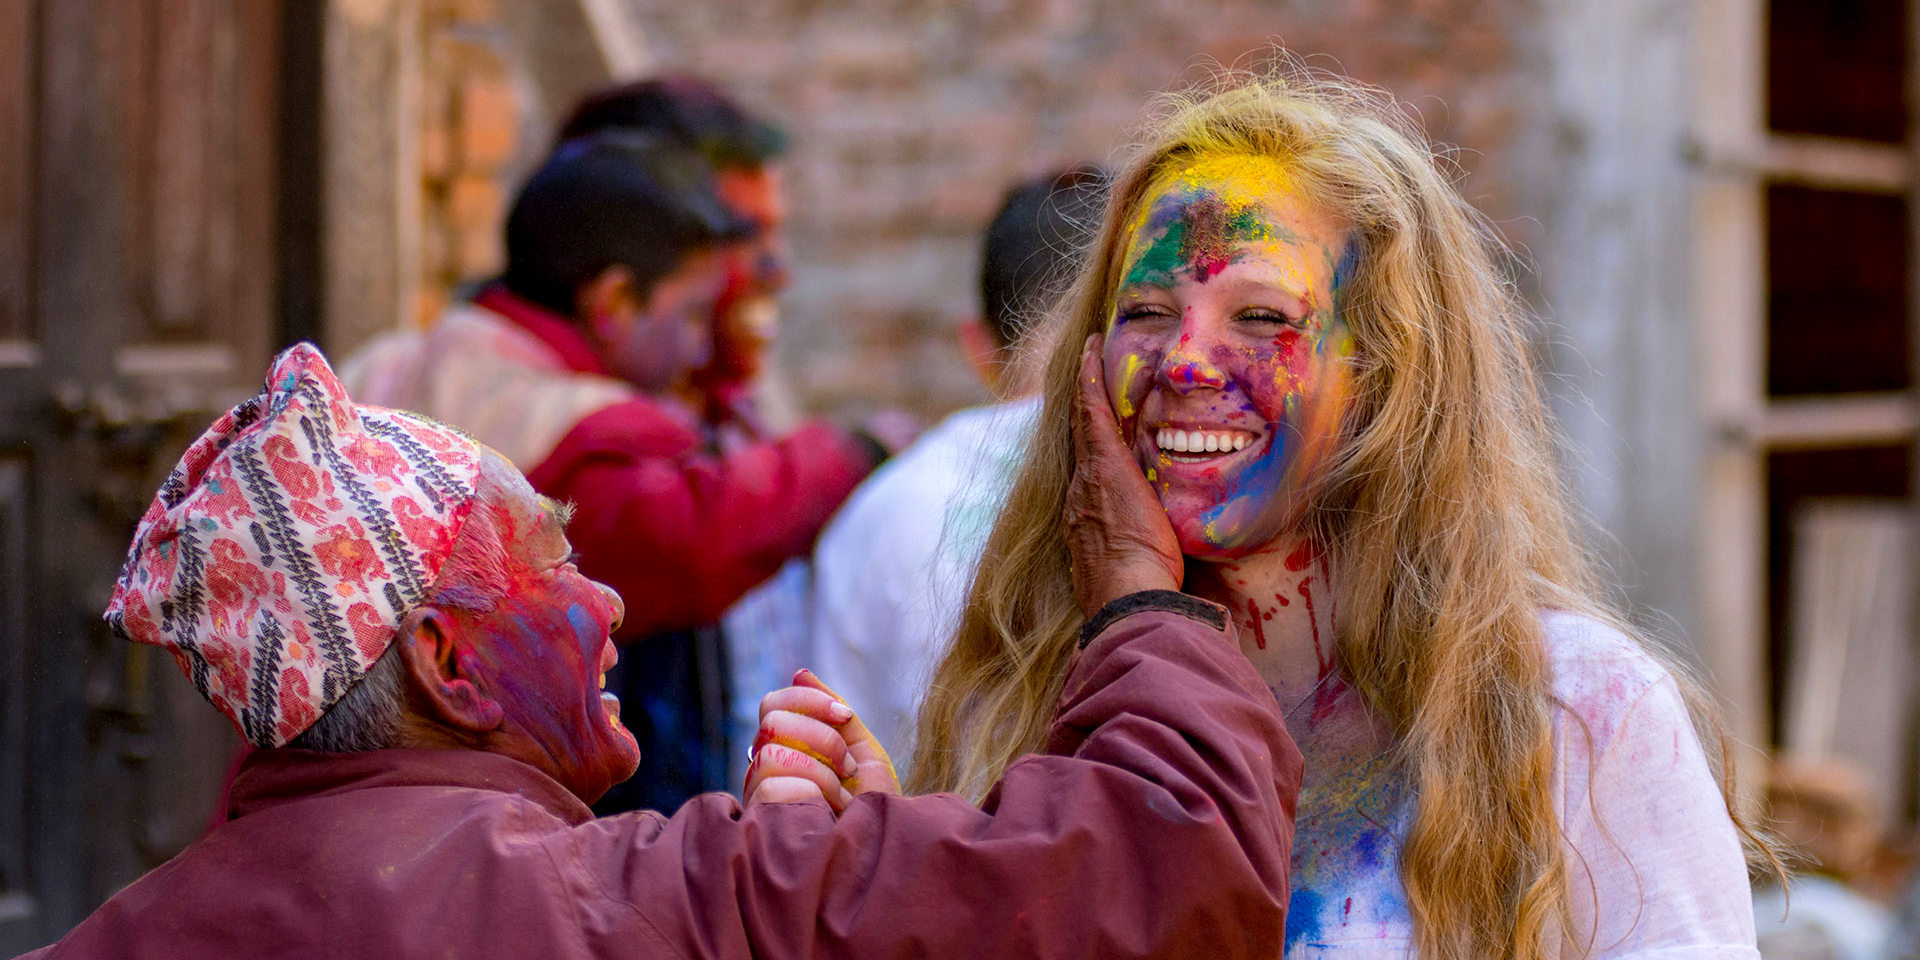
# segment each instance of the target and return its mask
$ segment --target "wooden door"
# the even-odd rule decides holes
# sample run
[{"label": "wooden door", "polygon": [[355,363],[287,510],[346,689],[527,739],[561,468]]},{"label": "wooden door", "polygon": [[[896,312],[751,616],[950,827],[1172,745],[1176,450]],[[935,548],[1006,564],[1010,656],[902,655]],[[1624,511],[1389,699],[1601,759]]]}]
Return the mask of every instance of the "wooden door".
[{"label": "wooden door", "polygon": [[99,619],[138,514],[182,448],[224,407],[258,387],[272,343],[275,285],[276,2],[261,0],[0,0],[0,956],[51,942],[109,894],[198,835],[234,746],[234,736],[158,651],[116,642]]}]

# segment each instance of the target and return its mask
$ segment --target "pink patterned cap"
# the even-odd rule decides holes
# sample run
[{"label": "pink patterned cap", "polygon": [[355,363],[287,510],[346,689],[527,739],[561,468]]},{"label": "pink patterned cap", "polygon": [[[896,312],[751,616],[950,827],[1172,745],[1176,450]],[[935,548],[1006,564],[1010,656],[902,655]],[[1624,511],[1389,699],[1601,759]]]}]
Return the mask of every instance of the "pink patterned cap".
[{"label": "pink patterned cap", "polygon": [[401,619],[427,597],[475,497],[483,447],[459,430],[415,414],[353,404],[318,348],[302,342],[276,358],[262,392],[223,415],[186,452],[140,521],[105,616],[118,632],[132,641],[166,647],[201,692],[257,747],[278,747],[307,729],[363,676],[387,648]]}]

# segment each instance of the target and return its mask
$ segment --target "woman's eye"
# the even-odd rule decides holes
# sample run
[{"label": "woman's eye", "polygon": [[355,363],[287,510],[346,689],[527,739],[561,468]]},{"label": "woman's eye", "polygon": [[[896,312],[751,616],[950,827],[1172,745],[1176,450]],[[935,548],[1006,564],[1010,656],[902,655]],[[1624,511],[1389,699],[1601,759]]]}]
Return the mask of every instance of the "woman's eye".
[{"label": "woman's eye", "polygon": [[1241,312],[1237,318],[1240,322],[1261,325],[1280,325],[1289,326],[1303,330],[1306,324],[1304,318],[1292,318],[1278,311],[1262,309],[1253,309]]},{"label": "woman's eye", "polygon": [[1165,307],[1146,305],[1123,308],[1118,315],[1120,322],[1128,323],[1154,319],[1177,318],[1177,314]]}]

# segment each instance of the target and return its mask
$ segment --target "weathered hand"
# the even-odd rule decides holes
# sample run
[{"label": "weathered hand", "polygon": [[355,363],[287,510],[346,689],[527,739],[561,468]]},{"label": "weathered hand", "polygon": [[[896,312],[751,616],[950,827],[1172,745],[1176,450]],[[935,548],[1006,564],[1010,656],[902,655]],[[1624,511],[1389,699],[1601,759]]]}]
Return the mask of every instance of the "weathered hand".
[{"label": "weathered hand", "polygon": [[1075,596],[1085,616],[1091,617],[1110,601],[1141,590],[1158,589],[1178,590],[1183,582],[1184,560],[1164,509],[1123,440],[1105,390],[1101,358],[1102,336],[1090,335],[1083,353],[1072,427],[1075,468],[1066,493],[1063,520],[1072,561]]},{"label": "weathered hand", "polygon": [[781,803],[820,799],[826,800],[836,814],[842,812],[850,798],[837,780],[837,775],[823,763],[802,751],[773,744],[756,751],[743,787],[744,803],[749,807],[765,803]]}]

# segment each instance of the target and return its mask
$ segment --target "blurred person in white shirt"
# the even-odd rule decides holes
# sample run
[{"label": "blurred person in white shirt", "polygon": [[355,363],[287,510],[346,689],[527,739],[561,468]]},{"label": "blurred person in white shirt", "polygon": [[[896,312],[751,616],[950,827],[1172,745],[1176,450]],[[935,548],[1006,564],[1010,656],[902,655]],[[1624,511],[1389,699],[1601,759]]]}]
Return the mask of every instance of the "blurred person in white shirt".
[{"label": "blurred person in white shirt", "polygon": [[[1009,190],[984,236],[980,278],[981,314],[961,323],[957,336],[970,365],[998,402],[955,412],[890,461],[854,493],[820,537],[810,561],[795,561],[733,608],[725,619],[734,679],[734,734],[749,737],[758,724],[751,692],[780,686],[802,665],[834,679],[836,690],[857,709],[879,741],[888,744],[902,773],[910,767],[914,715],[933,663],[955,627],[988,533],[1005,497],[1039,408],[1036,386],[1016,358],[1021,337],[1072,277],[1106,201],[1107,173],[1080,165],[1024,181]],[[743,775],[745,755],[732,759]]]}]

